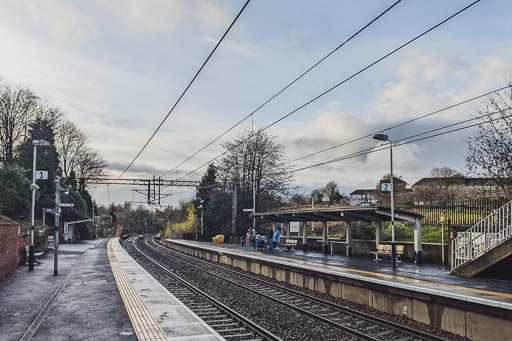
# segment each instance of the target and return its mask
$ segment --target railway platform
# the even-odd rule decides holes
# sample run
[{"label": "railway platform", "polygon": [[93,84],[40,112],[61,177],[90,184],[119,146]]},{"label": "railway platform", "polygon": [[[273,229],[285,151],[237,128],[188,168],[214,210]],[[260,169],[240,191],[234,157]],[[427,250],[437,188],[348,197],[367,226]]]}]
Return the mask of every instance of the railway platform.
[{"label": "railway platform", "polygon": [[388,261],[374,262],[373,258],[349,257],[297,250],[292,252],[282,251],[258,251],[249,246],[178,240],[166,240],[169,247],[215,261],[235,266],[242,269],[296,285],[336,296],[386,312],[406,316],[415,320],[476,340],[502,339],[502,335],[509,335],[512,341],[512,287],[510,281],[479,278],[464,278],[451,275],[448,266],[401,262],[395,270]]},{"label": "railway platform", "polygon": [[196,315],[180,302],[133,260],[122,248],[118,239],[85,241],[80,244],[62,244],[59,249],[59,276],[53,276],[53,252],[42,256],[34,271],[28,271],[26,266],[20,268],[0,281],[0,341],[20,340],[74,340],[78,341],[95,340],[174,340],[178,341],[195,340],[224,340]]}]

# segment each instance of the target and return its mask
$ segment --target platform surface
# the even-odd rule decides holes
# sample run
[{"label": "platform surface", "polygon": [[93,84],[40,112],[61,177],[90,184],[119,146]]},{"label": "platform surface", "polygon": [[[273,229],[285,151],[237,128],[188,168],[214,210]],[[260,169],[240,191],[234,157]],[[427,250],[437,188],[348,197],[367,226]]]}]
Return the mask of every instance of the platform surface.
[{"label": "platform surface", "polygon": [[40,261],[30,273],[27,266],[21,266],[13,273],[0,280],[0,341],[35,340],[120,340],[133,341],[138,340],[118,291],[107,257],[107,240],[97,240],[93,241],[84,241],[80,244],[60,244],[58,276],[54,276],[53,250],[40,257]]},{"label": "platform surface", "polygon": [[232,252],[252,257],[260,258],[304,267],[399,288],[407,289],[451,298],[469,302],[512,310],[512,281],[481,278],[464,278],[451,275],[449,266],[426,264],[417,264],[406,262],[399,262],[397,268],[393,269],[389,258],[375,263],[374,257],[348,257],[341,255],[333,255],[312,251],[304,252],[298,249],[292,252],[272,250],[258,251],[247,245],[243,246],[235,244],[216,244],[209,242],[202,242],[179,240],[172,240],[174,242],[211,249],[218,249],[225,252]]},{"label": "platform surface", "polygon": [[120,245],[118,239],[112,240],[109,246],[107,238],[93,241],[83,241],[79,244],[61,244],[59,252],[59,276],[53,276],[53,252],[42,255],[34,271],[29,272],[27,266],[21,266],[13,273],[0,280],[0,341],[57,340],[87,341],[92,340],[121,340],[125,341],[146,340],[166,340],[181,341],[204,340],[225,340],[164,288],[128,255]]},{"label": "platform surface", "polygon": [[[180,341],[207,340],[225,340],[222,337],[166,289],[145,270],[129,256],[121,246],[117,238],[110,241],[112,250],[123,272],[131,285],[138,295],[143,305],[151,314],[167,338],[167,340]],[[140,328],[150,330],[152,326],[151,323],[145,323],[141,318],[134,322],[136,329]],[[129,311],[136,310],[137,317],[143,313],[137,309],[137,305],[130,298],[126,305]],[[130,291],[121,287],[121,294],[124,298],[124,293]],[[113,265],[114,273],[116,272]]]}]

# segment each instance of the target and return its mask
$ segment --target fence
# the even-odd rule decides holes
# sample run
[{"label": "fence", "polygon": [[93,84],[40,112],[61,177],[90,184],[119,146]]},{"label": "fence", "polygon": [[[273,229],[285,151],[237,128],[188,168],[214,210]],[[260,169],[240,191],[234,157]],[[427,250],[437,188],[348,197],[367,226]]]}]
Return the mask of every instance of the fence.
[{"label": "fence", "polygon": [[477,257],[512,237],[512,201],[510,201],[476,224],[470,229],[465,232],[459,234],[452,242],[452,271],[468,261]]},{"label": "fence", "polygon": [[510,199],[502,199],[482,199],[468,200],[460,202],[437,203],[421,205],[403,205],[397,206],[397,208],[411,212],[423,215],[424,217],[422,221],[422,225],[436,225],[441,214],[445,216],[447,221],[449,220],[452,225],[474,225],[487,216],[507,203]]}]

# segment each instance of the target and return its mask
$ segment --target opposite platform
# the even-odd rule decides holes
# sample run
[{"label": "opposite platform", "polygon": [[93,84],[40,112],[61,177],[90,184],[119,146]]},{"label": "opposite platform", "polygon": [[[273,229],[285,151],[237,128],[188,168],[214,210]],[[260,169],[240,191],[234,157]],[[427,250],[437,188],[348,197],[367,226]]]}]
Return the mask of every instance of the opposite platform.
[{"label": "opposite platform", "polygon": [[371,258],[349,257],[337,255],[328,255],[315,252],[258,251],[246,246],[179,240],[166,240],[168,246],[178,251],[237,267],[243,270],[346,299],[353,302],[369,306],[381,311],[397,315],[402,315],[423,323],[455,333],[476,340],[500,339],[504,332],[512,335],[512,287],[509,281],[499,281],[477,278],[462,278],[450,275],[448,270],[441,266],[417,265],[413,263],[399,263],[398,269],[393,269],[388,262],[374,262]]},{"label": "opposite platform", "polygon": [[512,310],[512,288],[511,281],[480,278],[467,278],[450,275],[449,268],[438,265],[419,264],[400,262],[395,270],[388,261],[375,262],[371,258],[349,257],[338,255],[323,254],[318,252],[305,252],[298,250],[292,252],[284,251],[262,251],[256,250],[249,246],[242,246],[234,244],[216,244],[208,242],[200,242],[180,240],[172,240],[174,242],[231,252],[257,258],[267,259],[286,264],[294,264],[308,268],[318,269],[348,277],[376,283],[384,282],[388,286],[400,288],[406,288],[425,293],[453,297],[462,300]]}]

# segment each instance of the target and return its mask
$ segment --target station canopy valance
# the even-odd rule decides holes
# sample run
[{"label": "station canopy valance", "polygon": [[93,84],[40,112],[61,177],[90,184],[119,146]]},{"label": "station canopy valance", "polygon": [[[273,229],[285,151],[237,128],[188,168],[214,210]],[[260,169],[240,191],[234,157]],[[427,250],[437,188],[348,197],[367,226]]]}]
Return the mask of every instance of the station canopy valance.
[{"label": "station canopy valance", "polygon": [[[337,207],[307,209],[285,210],[270,212],[257,212],[249,216],[266,221],[279,223],[292,221],[296,222],[323,221],[361,221],[370,223],[374,222],[391,221],[391,211],[389,207],[367,206],[341,206]],[[424,217],[423,215],[394,208],[395,221],[409,221],[413,222]]]}]

